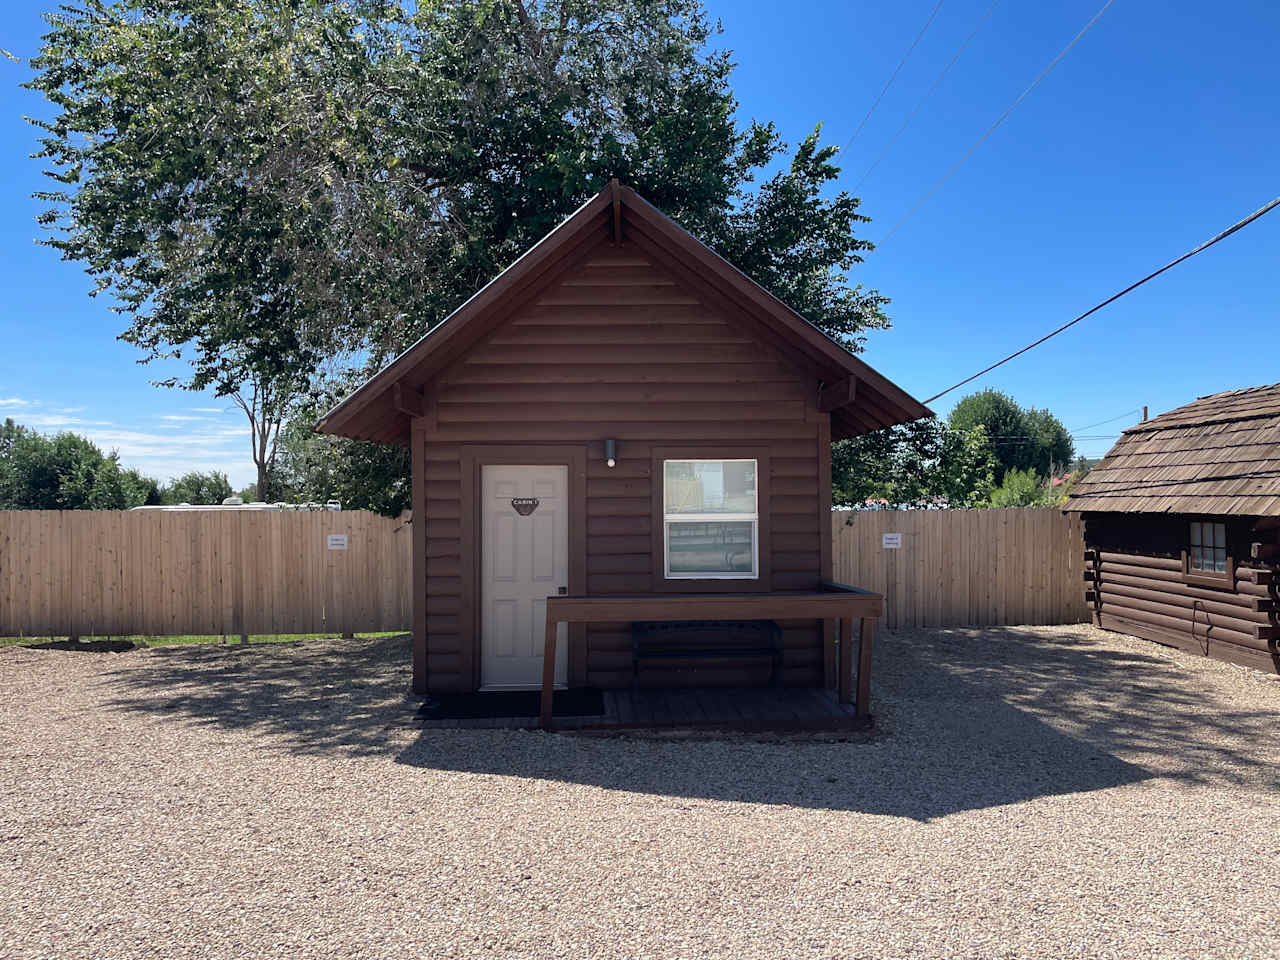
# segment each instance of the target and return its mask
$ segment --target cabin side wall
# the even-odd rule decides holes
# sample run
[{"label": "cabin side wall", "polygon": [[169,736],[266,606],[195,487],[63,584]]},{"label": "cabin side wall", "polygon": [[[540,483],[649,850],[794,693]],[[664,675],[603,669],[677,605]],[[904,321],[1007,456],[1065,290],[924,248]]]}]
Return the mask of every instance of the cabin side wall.
[{"label": "cabin side wall", "polygon": [[[421,438],[425,511],[425,671],[429,691],[471,691],[478,683],[479,641],[476,621],[480,603],[474,489],[481,460],[519,463],[521,450],[572,449],[583,452],[584,553],[580,589],[596,594],[748,590],[763,591],[815,589],[830,572],[830,549],[822,540],[830,525],[829,416],[817,410],[816,383],[705,306],[632,247],[602,247],[562,282],[550,288],[425,390],[429,414]],[[661,461],[664,456],[758,459],[760,580],[662,581]],[[630,624],[602,623],[579,628],[569,639],[569,682],[609,688],[631,684]],[[822,685],[825,676],[822,626],[815,621],[784,621],[784,683],[800,686]],[[645,668],[648,682],[667,684],[753,684],[767,681],[769,666],[697,661],[681,669]],[[605,465],[604,439],[616,440],[617,466]]]},{"label": "cabin side wall", "polygon": [[[1280,672],[1274,639],[1277,629],[1275,567],[1250,558],[1251,547],[1262,535],[1274,541],[1275,533],[1259,534],[1255,529],[1256,517],[1205,517],[1174,514],[1086,513],[1084,517],[1086,596],[1092,607],[1094,625],[1269,672]],[[1228,553],[1234,568],[1232,576],[1215,583],[1187,571],[1183,552],[1188,548],[1191,522],[1199,519],[1225,524]]]}]

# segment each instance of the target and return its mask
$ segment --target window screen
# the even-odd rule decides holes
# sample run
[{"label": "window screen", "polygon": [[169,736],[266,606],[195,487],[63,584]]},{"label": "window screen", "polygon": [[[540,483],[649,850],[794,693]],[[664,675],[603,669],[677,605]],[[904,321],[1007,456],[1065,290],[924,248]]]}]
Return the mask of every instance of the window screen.
[{"label": "window screen", "polygon": [[666,460],[664,464],[664,530],[665,576],[669,579],[689,578],[710,579],[755,578],[758,574],[758,503],[755,460]]}]

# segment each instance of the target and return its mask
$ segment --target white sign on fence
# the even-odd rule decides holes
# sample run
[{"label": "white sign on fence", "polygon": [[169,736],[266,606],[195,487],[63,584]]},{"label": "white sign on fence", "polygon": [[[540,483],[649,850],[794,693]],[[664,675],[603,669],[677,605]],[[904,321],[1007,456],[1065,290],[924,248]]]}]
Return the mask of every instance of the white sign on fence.
[{"label": "white sign on fence", "polygon": [[902,533],[882,533],[882,547],[886,549],[898,549],[901,547],[902,537]]},{"label": "white sign on fence", "polygon": [[327,546],[328,550],[346,550],[348,547],[348,536],[345,534],[328,534],[327,539]]}]

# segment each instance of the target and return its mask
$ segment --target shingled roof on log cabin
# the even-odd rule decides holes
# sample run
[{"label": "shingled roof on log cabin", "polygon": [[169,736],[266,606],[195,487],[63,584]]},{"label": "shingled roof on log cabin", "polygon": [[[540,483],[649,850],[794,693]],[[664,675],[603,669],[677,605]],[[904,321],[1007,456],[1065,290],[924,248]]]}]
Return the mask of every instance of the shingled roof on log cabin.
[{"label": "shingled roof on log cabin", "polygon": [[1066,506],[1068,511],[1280,516],[1280,383],[1210,395],[1126,429],[1119,440],[1077,487]]}]

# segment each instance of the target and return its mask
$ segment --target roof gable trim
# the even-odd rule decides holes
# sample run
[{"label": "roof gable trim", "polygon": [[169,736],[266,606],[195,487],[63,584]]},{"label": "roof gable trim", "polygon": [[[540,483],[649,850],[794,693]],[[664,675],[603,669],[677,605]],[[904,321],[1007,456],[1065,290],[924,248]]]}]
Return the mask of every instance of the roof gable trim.
[{"label": "roof gable trim", "polygon": [[[827,388],[842,382],[863,381],[856,394],[851,385],[841,403],[832,392],[827,395],[838,438],[933,415],[931,411],[824,333],[629,188],[613,181],[420,339],[330,411],[316,426],[317,431],[379,440],[402,439],[409,422],[405,407],[386,402],[395,388],[414,390],[463,355],[518,309],[520,303],[552,283],[601,243],[618,243],[624,235],[698,295],[728,305],[728,318],[743,323],[758,339]],[[404,421],[390,427],[374,422],[387,413]]]}]

